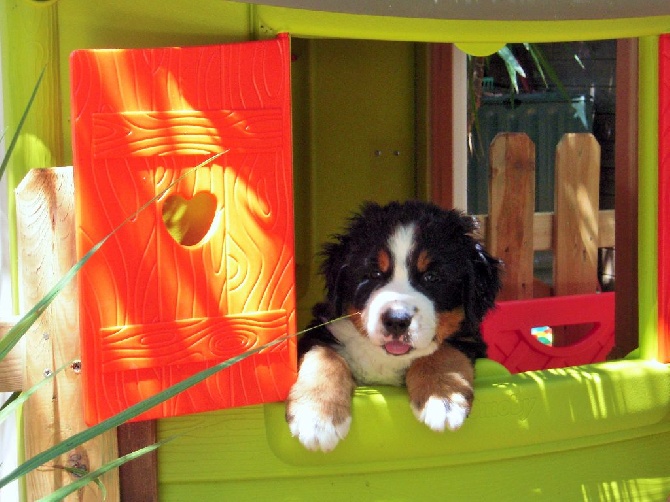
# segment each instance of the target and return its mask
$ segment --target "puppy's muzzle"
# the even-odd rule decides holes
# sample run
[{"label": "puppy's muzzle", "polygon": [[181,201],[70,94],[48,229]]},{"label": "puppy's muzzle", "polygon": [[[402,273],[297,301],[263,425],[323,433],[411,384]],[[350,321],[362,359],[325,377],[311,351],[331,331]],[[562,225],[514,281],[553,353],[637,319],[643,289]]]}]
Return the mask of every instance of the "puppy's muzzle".
[{"label": "puppy's muzzle", "polygon": [[389,335],[395,339],[398,339],[407,335],[411,324],[412,323],[413,313],[403,306],[391,306],[382,313],[381,318],[382,323],[388,335]]}]

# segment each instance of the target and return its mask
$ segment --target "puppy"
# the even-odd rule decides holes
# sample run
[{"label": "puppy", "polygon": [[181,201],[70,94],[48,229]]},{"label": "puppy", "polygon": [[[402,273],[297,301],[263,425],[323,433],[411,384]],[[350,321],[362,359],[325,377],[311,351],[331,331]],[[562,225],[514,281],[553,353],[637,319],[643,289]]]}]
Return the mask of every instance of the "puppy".
[{"label": "puppy", "polygon": [[331,451],[348,433],[351,421],[351,398],[356,385],[406,385],[411,408],[419,421],[436,431],[459,429],[471,410],[473,400],[474,360],[486,356],[486,346],[480,334],[480,324],[487,311],[492,308],[500,285],[500,261],[488,255],[476,238],[477,222],[469,216],[428,203],[410,201],[382,206],[369,202],[352,218],[346,231],[324,247],[321,272],[325,277],[326,299],[314,307],[312,327],[300,340],[298,346],[300,362],[298,377],[287,398],[286,418],[292,434],[309,450]]}]

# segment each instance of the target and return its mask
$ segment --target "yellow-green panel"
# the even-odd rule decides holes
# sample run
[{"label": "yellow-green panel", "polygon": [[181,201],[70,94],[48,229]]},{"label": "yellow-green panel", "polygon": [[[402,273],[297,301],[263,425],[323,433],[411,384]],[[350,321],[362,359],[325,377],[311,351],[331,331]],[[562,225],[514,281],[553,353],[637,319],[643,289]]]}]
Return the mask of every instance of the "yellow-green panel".
[{"label": "yellow-green panel", "polygon": [[185,0],[163,0],[159,2],[149,1],[123,0],[89,2],[85,0],[59,0],[57,4],[61,42],[65,48],[74,46],[80,48],[105,47],[154,47],[170,45],[187,45],[229,42],[248,39],[251,28],[251,6],[241,3],[218,0],[203,0],[196,2]]},{"label": "yellow-green panel", "polygon": [[[3,105],[6,138],[13,137],[35,86],[43,69],[45,74],[7,168],[6,174],[9,190],[8,213],[12,222],[15,209],[13,190],[29,169],[62,165],[64,158],[64,147],[62,131],[60,98],[62,89],[59,79],[57,13],[55,7],[43,6],[21,0],[8,0],[0,3],[0,43],[2,50]],[[10,224],[10,244],[14,258],[11,263],[12,283],[17,284],[16,236],[14,224]],[[18,291],[14,288],[14,309],[18,311]]]},{"label": "yellow-green panel", "polygon": [[493,362],[479,362],[475,407],[462,429],[456,432],[434,433],[417,421],[410,410],[404,388],[377,387],[357,389],[353,404],[353,422],[349,436],[330,454],[308,452],[290,435],[281,403],[160,421],[160,437],[188,431],[186,436],[162,447],[159,453],[160,500],[278,500],[535,500],[665,500],[670,489],[670,367],[653,362],[629,361],[503,376]]},{"label": "yellow-green panel", "polygon": [[265,33],[288,32],[298,36],[316,37],[363,38],[371,39],[433,42],[476,43],[551,42],[635,37],[670,32],[670,15],[647,17],[612,19],[603,18],[565,21],[537,21],[445,19],[410,18],[364,15],[294,9],[269,6],[258,6],[257,11],[258,22]]},{"label": "yellow-green panel", "polygon": [[658,225],[657,221],[658,203],[658,92],[659,88],[658,81],[659,76],[658,59],[658,36],[642,37],[639,43],[639,134],[638,143],[639,189],[638,262],[640,356],[646,359],[656,357],[658,344],[658,293],[657,289],[658,275],[657,265],[658,253]]},{"label": "yellow-green panel", "polygon": [[302,40],[293,38],[293,77],[294,87],[293,108],[296,121],[294,125],[295,189],[296,208],[305,208],[306,214],[298,214],[296,229],[298,281],[298,318],[301,325],[309,321],[311,306],[323,298],[323,284],[317,276],[319,247],[335,233],[340,232],[347,219],[364,200],[387,201],[416,197],[415,126],[415,81],[414,48],[413,43],[336,39]]}]

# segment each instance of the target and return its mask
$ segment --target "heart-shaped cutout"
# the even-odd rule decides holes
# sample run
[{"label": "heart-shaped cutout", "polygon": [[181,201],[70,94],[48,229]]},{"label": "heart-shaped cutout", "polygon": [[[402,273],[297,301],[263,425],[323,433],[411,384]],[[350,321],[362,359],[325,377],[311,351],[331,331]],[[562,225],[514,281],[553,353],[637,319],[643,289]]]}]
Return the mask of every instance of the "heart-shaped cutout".
[{"label": "heart-shaped cutout", "polygon": [[193,246],[203,241],[210,230],[215,219],[217,202],[215,196],[208,192],[198,192],[192,198],[188,199],[178,194],[173,194],[167,197],[162,208],[162,218],[167,230],[176,242],[184,246]]}]

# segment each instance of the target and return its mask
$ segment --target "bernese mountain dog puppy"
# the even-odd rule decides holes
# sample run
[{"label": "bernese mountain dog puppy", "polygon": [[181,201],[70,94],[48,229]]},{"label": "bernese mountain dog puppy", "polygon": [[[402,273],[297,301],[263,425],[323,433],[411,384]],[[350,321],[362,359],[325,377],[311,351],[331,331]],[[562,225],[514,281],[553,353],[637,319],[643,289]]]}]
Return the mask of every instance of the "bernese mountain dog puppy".
[{"label": "bernese mountain dog puppy", "polygon": [[297,380],[290,391],[286,405],[286,417],[292,434],[309,450],[331,451],[348,433],[351,421],[351,398],[356,385],[406,385],[412,411],[419,421],[436,431],[459,429],[469,413],[473,402],[474,361],[486,355],[486,347],[480,332],[480,324],[487,311],[492,308],[500,285],[500,261],[489,255],[476,238],[477,224],[475,219],[454,210],[445,210],[435,205],[417,201],[394,202],[384,206],[369,202],[352,218],[346,231],[324,246],[322,272],[325,278],[326,299],[314,307],[314,321],[298,343],[300,363]]}]

